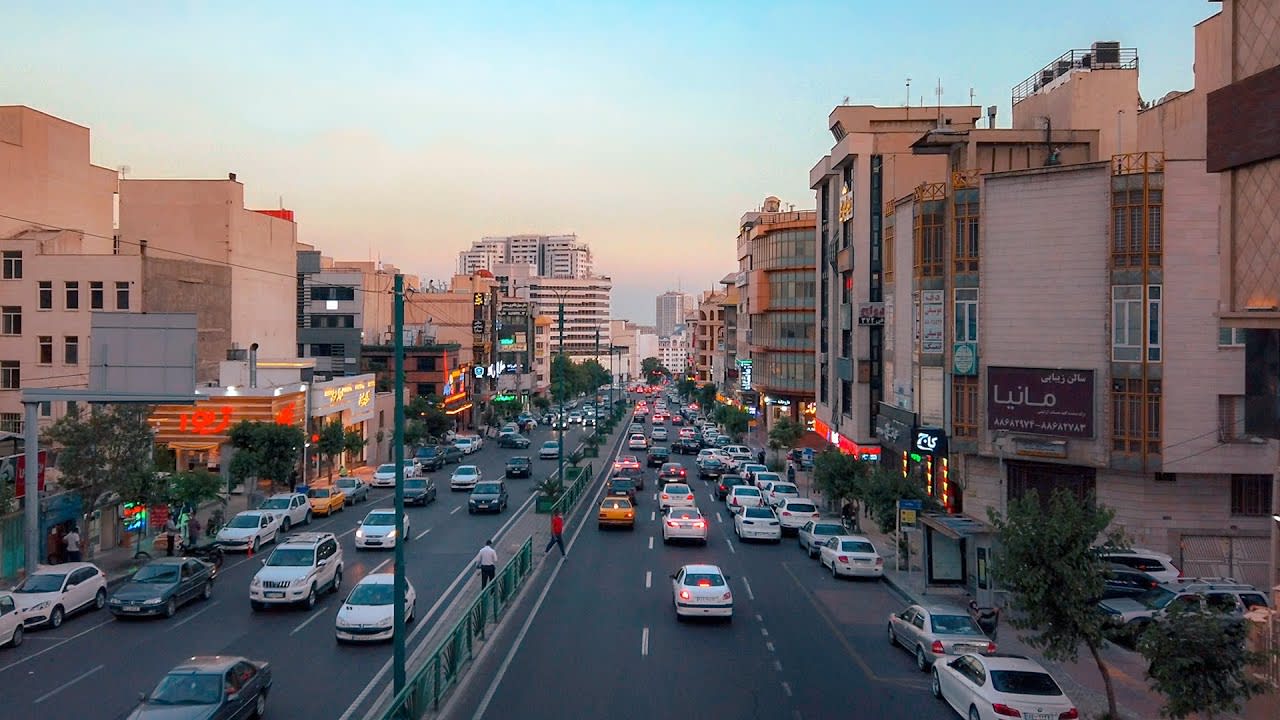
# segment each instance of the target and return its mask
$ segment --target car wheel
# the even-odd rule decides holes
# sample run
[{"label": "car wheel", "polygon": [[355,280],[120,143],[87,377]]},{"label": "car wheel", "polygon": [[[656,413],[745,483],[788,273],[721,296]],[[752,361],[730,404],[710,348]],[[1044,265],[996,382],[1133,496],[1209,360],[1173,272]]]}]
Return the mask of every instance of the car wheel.
[{"label": "car wheel", "polygon": [[840,572],[836,570],[836,561],[832,559],[831,564],[831,577],[832,577],[838,580],[840,579]]},{"label": "car wheel", "polygon": [[260,546],[260,538],[255,536],[252,546],[252,552],[256,554],[259,550]]},{"label": "car wheel", "polygon": [[281,526],[281,531],[287,533],[290,529],[292,524],[290,518],[286,516],[283,520]]},{"label": "car wheel", "polygon": [[55,629],[59,628],[62,624],[65,614],[63,609],[60,605],[54,607],[51,612],[47,623],[50,628]]},{"label": "car wheel", "polygon": [[172,598],[170,598],[165,605],[164,614],[166,618],[172,618],[176,614],[177,608],[176,601]]},{"label": "car wheel", "polygon": [[316,588],[313,583],[304,602],[304,606],[309,610],[315,607],[317,596]]},{"label": "car wheel", "polygon": [[206,582],[202,588],[201,599],[203,600],[207,600],[211,597],[212,593],[212,582]]},{"label": "car wheel", "polygon": [[343,575],[341,566],[335,572],[330,591],[332,593],[336,593],[339,591],[342,581]]},{"label": "car wheel", "polygon": [[938,699],[942,699],[942,693],[940,685],[940,680],[937,669],[934,669],[932,673],[930,688],[931,694]]},{"label": "car wheel", "polygon": [[306,513],[305,518],[303,524],[308,525],[312,522],[312,514],[309,509]]},{"label": "car wheel", "polygon": [[95,595],[94,604],[95,609],[100,610],[106,605],[107,595],[105,588],[100,588]]},{"label": "car wheel", "polygon": [[888,642],[891,647],[897,646],[898,642],[897,641],[896,635],[893,629],[892,624],[887,626],[887,634]]},{"label": "car wheel", "polygon": [[10,647],[14,648],[18,647],[22,644],[24,635],[24,626],[20,624],[15,627],[9,643]]},{"label": "car wheel", "polygon": [[929,668],[930,664],[926,658],[923,647],[918,645],[915,652],[915,661],[917,669],[922,672],[927,671]]},{"label": "car wheel", "polygon": [[976,707],[974,706],[970,706],[968,716],[968,720],[981,720],[981,717]]},{"label": "car wheel", "polygon": [[265,716],[266,704],[266,697],[265,693],[259,693],[255,700],[254,717],[260,719]]}]

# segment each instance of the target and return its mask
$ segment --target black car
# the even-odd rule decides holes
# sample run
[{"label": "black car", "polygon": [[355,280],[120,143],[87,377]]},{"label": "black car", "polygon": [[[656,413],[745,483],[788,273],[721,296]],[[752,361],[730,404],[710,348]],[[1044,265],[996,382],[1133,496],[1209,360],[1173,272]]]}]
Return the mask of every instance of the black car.
[{"label": "black car", "polygon": [[515,433],[504,433],[498,437],[497,443],[498,447],[506,448],[525,449],[529,447],[531,443],[528,437]]},{"label": "black car", "polygon": [[1104,589],[1100,600],[1128,597],[1133,597],[1159,586],[1160,582],[1147,573],[1116,563],[1110,563],[1104,570]]},{"label": "black car", "polygon": [[430,446],[432,447],[421,447],[416,450],[414,458],[424,471],[433,471],[442,468],[445,464],[446,460],[445,456],[438,447]]},{"label": "black car", "polygon": [[468,512],[472,514],[479,512],[491,512],[502,513],[508,506],[508,494],[504,482],[500,481],[482,481],[477,483],[471,492],[468,501]]},{"label": "black car", "polygon": [[687,479],[687,470],[681,463],[671,462],[666,462],[659,471],[659,478],[662,483],[669,482],[681,482]]},{"label": "black car", "polygon": [[691,455],[697,455],[702,448],[701,444],[697,439],[691,438],[684,438],[678,440],[672,445],[671,452],[678,454]]},{"label": "black car", "polygon": [[264,717],[266,713],[266,699],[272,684],[272,673],[269,663],[234,656],[196,656],[188,659],[168,673],[150,693],[144,695],[139,706],[128,716],[128,720],[231,720],[235,718]]},{"label": "black car", "polygon": [[631,478],[616,476],[608,480],[608,487],[607,494],[613,496],[627,496],[633,504],[637,504],[637,490],[634,482]]},{"label": "black car", "polygon": [[438,445],[436,449],[444,458],[444,464],[459,464],[465,454],[458,447],[452,444]]},{"label": "black car", "polygon": [[670,460],[671,452],[668,448],[659,446],[653,446],[647,452],[647,467],[660,467]]},{"label": "black car", "polygon": [[507,478],[524,477],[532,477],[532,458],[528,456],[512,456],[507,461],[505,467],[505,474]]},{"label": "black car", "polygon": [[421,478],[405,478],[404,483],[404,500],[405,504],[424,506],[436,499],[436,487],[434,481]]},{"label": "black car", "polygon": [[732,487],[739,485],[751,485],[744,477],[734,474],[722,474],[715,487],[715,492],[719,500],[725,500]]},{"label": "black car", "polygon": [[720,478],[726,473],[728,469],[722,461],[714,457],[710,457],[703,461],[699,466],[698,478],[703,479]]},{"label": "black car", "polygon": [[199,559],[188,557],[164,557],[153,560],[136,571],[125,584],[116,589],[108,601],[110,612],[117,617],[156,616],[172,617],[183,604],[198,599],[206,600],[211,596],[213,582],[216,576],[216,567]]}]

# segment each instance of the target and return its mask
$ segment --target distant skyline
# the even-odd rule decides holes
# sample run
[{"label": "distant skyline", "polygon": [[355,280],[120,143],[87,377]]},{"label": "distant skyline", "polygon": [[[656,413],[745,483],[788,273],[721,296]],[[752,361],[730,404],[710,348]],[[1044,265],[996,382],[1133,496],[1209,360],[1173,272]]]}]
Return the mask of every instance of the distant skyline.
[{"label": "distant skyline", "polygon": [[652,326],[655,296],[676,287],[696,295],[733,271],[738,218],[772,194],[803,209],[814,206],[807,172],[832,144],[825,118],[847,96],[852,104],[902,105],[910,76],[912,104],[933,105],[938,82],[946,104],[997,104],[1000,127],[1011,121],[1010,89],[1064,52],[1106,39],[1137,48],[1142,62],[1140,89],[1146,101],[1192,87],[1193,25],[1219,10],[1203,0],[1078,0],[1070,6],[997,0],[957,8],[953,3],[877,4],[838,2],[634,3],[568,0],[548,9],[537,4],[499,3],[442,6],[386,0],[359,7],[333,1],[200,4],[14,0],[6,5],[0,104],[22,104],[92,128],[94,162],[107,167],[130,166],[130,177],[221,177],[236,171],[254,208],[285,206],[297,211],[300,239],[342,259],[380,259],[431,279],[451,276],[458,252],[485,235],[574,233],[592,246],[596,270],[614,280],[613,316]]}]

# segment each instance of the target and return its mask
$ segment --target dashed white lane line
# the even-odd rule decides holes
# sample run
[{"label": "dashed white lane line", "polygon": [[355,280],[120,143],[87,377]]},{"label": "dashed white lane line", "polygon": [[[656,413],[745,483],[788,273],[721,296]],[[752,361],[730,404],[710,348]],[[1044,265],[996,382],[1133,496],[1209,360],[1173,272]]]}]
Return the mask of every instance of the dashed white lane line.
[{"label": "dashed white lane line", "polygon": [[392,558],[385,559],[366,574],[374,574],[390,563]]},{"label": "dashed white lane line", "polygon": [[654,547],[654,537],[650,535],[648,543],[648,549],[652,550]]},{"label": "dashed white lane line", "polygon": [[413,538],[416,540],[420,539],[424,537],[432,531],[432,528],[428,528]]},{"label": "dashed white lane line", "polygon": [[791,697],[793,693],[791,688],[788,682],[784,681],[781,684],[785,694],[789,697]]},{"label": "dashed white lane line", "polygon": [[761,627],[761,633],[763,637],[769,637],[769,633],[766,627]]},{"label": "dashed white lane line", "polygon": [[213,607],[219,604],[217,600],[210,602],[204,607],[199,610],[189,614],[181,620],[173,624],[169,629],[173,629],[181,626],[191,621]]},{"label": "dashed white lane line", "polygon": [[656,520],[656,511],[651,511],[651,522]]},{"label": "dashed white lane line", "polygon": [[649,653],[649,628],[646,627],[640,634],[640,657],[648,657]]},{"label": "dashed white lane line", "polygon": [[718,522],[723,523],[724,521],[722,514],[719,512],[717,512],[716,515]]},{"label": "dashed white lane line", "polygon": [[96,630],[109,623],[115,622],[115,618],[113,617],[105,620],[40,651],[13,662],[0,668],[0,674],[12,668],[36,658],[80,637]]},{"label": "dashed white lane line", "polygon": [[653,493],[653,500],[657,500],[658,495],[655,491],[655,493]]},{"label": "dashed white lane line", "polygon": [[774,660],[773,664],[776,671],[781,672],[782,670],[782,665],[780,661],[778,660]]},{"label": "dashed white lane line", "polygon": [[752,589],[749,583],[747,578],[744,576],[742,579],[747,595],[750,600],[754,601],[755,599]]},{"label": "dashed white lane line", "polygon": [[33,704],[39,704],[74,684],[103,669],[104,665],[99,665],[81,674],[34,700]]},{"label": "dashed white lane line", "polygon": [[735,549],[732,541],[726,536],[725,539],[731,553],[736,553],[736,549]]},{"label": "dashed white lane line", "polygon": [[652,576],[652,571],[646,571],[645,578],[645,585],[646,589],[651,588]]},{"label": "dashed white lane line", "polygon": [[290,636],[292,636],[304,629],[309,624],[326,611],[323,607],[322,609],[315,611],[311,616],[296,627],[290,632]]},{"label": "dashed white lane line", "polygon": [[450,514],[455,514],[461,510],[463,506],[458,506],[451,511]]},{"label": "dashed white lane line", "polygon": [[760,613],[756,613],[756,622],[764,622],[764,617]]},{"label": "dashed white lane line", "polygon": [[766,642],[765,644],[768,651],[772,653],[773,652],[775,652],[775,647],[773,643],[771,642]]}]

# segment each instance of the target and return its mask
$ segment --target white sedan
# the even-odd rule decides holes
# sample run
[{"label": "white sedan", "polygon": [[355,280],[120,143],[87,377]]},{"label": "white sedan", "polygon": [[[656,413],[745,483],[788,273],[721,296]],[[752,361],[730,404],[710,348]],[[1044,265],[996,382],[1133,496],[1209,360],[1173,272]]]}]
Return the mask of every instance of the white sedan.
[{"label": "white sedan", "polygon": [[263,544],[276,540],[280,531],[283,517],[273,512],[253,510],[239,513],[228,523],[219,530],[216,536],[216,542],[226,550],[241,550],[257,552]]},{"label": "white sedan", "polygon": [[784,499],[776,508],[783,531],[797,532],[807,523],[820,520],[820,514],[816,505],[810,498],[797,498]]},{"label": "white sedan", "polygon": [[[367,514],[355,532],[355,545],[356,549],[377,548],[394,548],[401,534],[395,529],[395,512],[391,510],[374,510]],[[407,513],[404,517],[403,539],[406,543],[411,539],[410,518]]]},{"label": "white sedan", "polygon": [[674,609],[678,621],[690,616],[709,617],[721,617],[731,621],[733,612],[733,597],[728,585],[729,578],[716,565],[687,565],[671,575]]},{"label": "white sedan", "polygon": [[473,489],[477,483],[482,479],[482,474],[477,465],[459,465],[452,474],[450,481],[450,488],[452,491],[469,490]]},{"label": "white sedan", "polygon": [[396,479],[396,467],[394,463],[386,463],[378,466],[375,470],[371,484],[375,487],[394,487]]},{"label": "white sedan", "polygon": [[773,482],[765,494],[765,503],[774,508],[780,506],[782,502],[788,499],[796,499],[800,497],[799,489],[795,484],[787,482]]},{"label": "white sedan", "polygon": [[734,516],[734,530],[740,540],[768,540],[775,543],[780,542],[782,536],[780,523],[773,510],[763,507],[748,507]]},{"label": "white sedan", "polygon": [[840,535],[829,538],[820,546],[819,559],[822,566],[830,568],[833,577],[848,576],[883,578],[884,561],[867,537],[854,535]]},{"label": "white sedan", "polygon": [[640,433],[633,433],[628,440],[628,449],[633,450],[646,450],[648,447],[648,442],[644,435]]},{"label": "white sedan", "polygon": [[539,459],[556,459],[560,452],[560,446],[558,442],[554,440],[550,440],[542,443],[542,444],[539,450]]},{"label": "white sedan", "polygon": [[706,545],[708,537],[708,523],[696,507],[673,507],[665,516],[663,526],[663,544],[670,544],[673,540],[684,539],[697,541],[701,544]]},{"label": "white sedan", "polygon": [[663,426],[655,426],[650,432],[650,440],[655,442],[660,441],[666,441],[668,438],[668,434],[667,429]]},{"label": "white sedan", "polygon": [[961,716],[971,720],[1006,720],[1011,717],[1026,720],[1071,720],[1080,716],[1077,708],[1045,669],[1034,661],[1021,656],[965,654],[958,656],[946,656],[933,665],[931,688],[932,695],[943,700]]},{"label": "white sedan", "polygon": [[669,483],[662,488],[659,494],[659,505],[660,511],[664,512],[673,507],[695,507],[695,498],[692,490],[687,484],[677,483]]},{"label": "white sedan", "polygon": [[16,648],[22,644],[25,624],[14,599],[10,593],[0,593],[0,645],[7,645],[12,648]]},{"label": "white sedan", "polygon": [[101,609],[107,602],[106,575],[92,563],[74,562],[48,566],[39,566],[35,572],[23,580],[11,593],[18,613],[27,627],[40,626],[59,628],[66,616],[87,609]]},{"label": "white sedan", "polygon": [[[394,573],[377,573],[365,576],[353,589],[337,614],[335,624],[337,642],[390,640],[394,632]],[[411,583],[406,578],[405,607],[405,623],[413,623],[415,613],[416,593]]]}]

